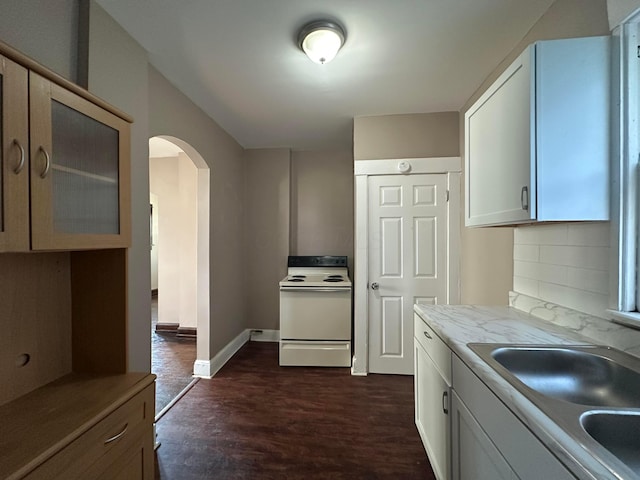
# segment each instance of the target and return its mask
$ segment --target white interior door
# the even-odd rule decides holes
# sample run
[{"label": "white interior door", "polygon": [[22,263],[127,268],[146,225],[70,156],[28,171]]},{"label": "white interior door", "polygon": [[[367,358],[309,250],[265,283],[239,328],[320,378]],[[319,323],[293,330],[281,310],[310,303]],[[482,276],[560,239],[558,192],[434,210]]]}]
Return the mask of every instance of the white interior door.
[{"label": "white interior door", "polygon": [[448,302],[448,283],[447,272],[448,240],[447,174],[368,176],[369,200],[369,279],[369,372],[376,373],[413,374],[413,303],[437,304]]}]

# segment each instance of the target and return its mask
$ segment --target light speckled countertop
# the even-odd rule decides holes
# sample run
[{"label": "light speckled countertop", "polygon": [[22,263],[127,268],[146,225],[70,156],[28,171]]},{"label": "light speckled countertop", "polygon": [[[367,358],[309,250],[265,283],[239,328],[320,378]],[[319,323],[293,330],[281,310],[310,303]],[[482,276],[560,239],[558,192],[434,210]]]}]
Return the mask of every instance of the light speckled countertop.
[{"label": "light speckled countertop", "polygon": [[415,305],[414,309],[452,350],[493,392],[573,474],[582,479],[617,479],[616,475],[586,450],[574,439],[512,386],[468,347],[466,343],[560,344],[582,345],[587,344],[603,344],[563,327],[538,318],[510,307],[453,306],[433,305]]}]

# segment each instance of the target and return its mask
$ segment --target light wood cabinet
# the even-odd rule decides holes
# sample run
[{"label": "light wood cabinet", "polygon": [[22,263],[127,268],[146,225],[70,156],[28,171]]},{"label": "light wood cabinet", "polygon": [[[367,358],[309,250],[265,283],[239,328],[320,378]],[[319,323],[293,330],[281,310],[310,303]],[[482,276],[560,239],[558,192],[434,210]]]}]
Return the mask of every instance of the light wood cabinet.
[{"label": "light wood cabinet", "polygon": [[414,315],[414,368],[415,422],[431,464],[433,470],[438,480],[445,480],[450,478],[450,431],[449,408],[451,389],[450,365],[451,359],[451,351],[419,317]]},{"label": "light wood cabinet", "polygon": [[11,479],[150,479],[154,478],[153,431],[155,375],[128,371],[127,247],[130,242],[130,118],[93,95],[53,73],[5,44],[0,43],[0,112],[2,136],[0,192],[0,332],[0,426],[0,477]]},{"label": "light wood cabinet", "polygon": [[126,247],[130,242],[130,168],[129,161],[130,143],[128,122],[70,91],[35,73],[30,71],[31,179],[32,250],[41,250]]},{"label": "light wood cabinet", "polygon": [[[80,479],[97,478],[107,472],[132,470],[130,463],[137,465],[135,471],[144,472],[138,479],[148,479],[153,477],[153,438],[152,427],[154,412],[154,388],[152,375],[136,374],[105,376],[88,380],[79,375],[71,374],[60,379],[0,408],[0,415],[6,435],[0,439],[0,445],[5,453],[0,458],[0,471],[9,473],[8,479],[44,480],[54,478]],[[21,416],[19,410],[28,406],[31,410],[28,418]],[[131,457],[140,459],[140,463],[131,461]],[[110,395],[105,395],[105,389],[109,389]]]},{"label": "light wood cabinet", "polygon": [[69,250],[126,247],[130,244],[130,125],[127,117],[118,115],[91,101],[89,93],[83,96],[5,57],[0,57],[2,109],[2,180],[0,188],[0,252],[19,252],[33,250]]},{"label": "light wood cabinet", "polygon": [[0,56],[0,80],[2,147],[0,154],[1,173],[0,188],[0,251],[24,251],[29,249],[29,178],[28,151],[29,147],[28,90],[28,70],[10,59]]},{"label": "light wood cabinet", "polygon": [[465,113],[465,225],[470,226],[504,225],[548,221],[586,221],[609,220],[609,37],[586,38],[540,41],[528,47]]}]

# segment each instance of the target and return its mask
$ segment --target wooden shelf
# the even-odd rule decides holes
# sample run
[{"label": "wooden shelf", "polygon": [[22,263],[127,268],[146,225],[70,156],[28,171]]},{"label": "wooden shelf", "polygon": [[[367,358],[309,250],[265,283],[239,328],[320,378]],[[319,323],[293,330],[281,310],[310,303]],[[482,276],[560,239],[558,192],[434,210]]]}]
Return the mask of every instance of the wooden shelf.
[{"label": "wooden shelf", "polygon": [[9,478],[20,478],[58,452],[149,385],[155,381],[155,375],[143,373],[128,373],[112,375],[69,374],[0,407],[0,424],[2,428],[0,439],[0,474],[10,474]]}]

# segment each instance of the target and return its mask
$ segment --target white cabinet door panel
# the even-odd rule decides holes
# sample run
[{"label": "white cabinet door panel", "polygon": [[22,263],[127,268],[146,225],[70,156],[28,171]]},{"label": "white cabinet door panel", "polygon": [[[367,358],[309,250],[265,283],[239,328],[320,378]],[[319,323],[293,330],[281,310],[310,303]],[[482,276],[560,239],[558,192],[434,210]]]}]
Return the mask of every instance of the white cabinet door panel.
[{"label": "white cabinet door panel", "polygon": [[[466,122],[467,194],[467,225],[527,220],[535,217],[535,201],[528,196],[535,191],[535,171],[531,167],[530,156],[535,154],[535,145],[532,141],[533,113],[530,108],[533,92],[531,60],[531,52],[528,48],[500,77],[465,115]],[[523,200],[528,205],[528,209],[523,209]]]},{"label": "white cabinet door panel", "polygon": [[417,340],[414,345],[415,351],[415,422],[423,442],[433,470],[438,480],[449,480],[450,450],[450,428],[448,411],[449,409],[450,387],[442,377],[435,365]]},{"label": "white cabinet door panel", "polygon": [[517,478],[509,465],[475,419],[461,401],[455,392],[453,394],[451,411],[452,447],[452,480],[476,480],[480,479],[495,480],[509,480]]}]

